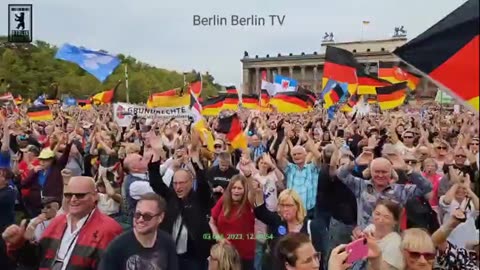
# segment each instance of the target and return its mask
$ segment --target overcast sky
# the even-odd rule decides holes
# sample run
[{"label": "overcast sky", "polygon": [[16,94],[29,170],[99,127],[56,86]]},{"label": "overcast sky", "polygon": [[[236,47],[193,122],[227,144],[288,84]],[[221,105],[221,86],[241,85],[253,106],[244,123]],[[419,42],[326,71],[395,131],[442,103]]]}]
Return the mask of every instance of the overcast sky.
[{"label": "overcast sky", "polygon": [[[208,71],[215,77],[217,82],[225,85],[234,84],[239,87],[241,82],[241,59],[245,50],[252,55],[270,55],[319,51],[324,32],[333,32],[337,41],[353,41],[361,38],[363,19],[371,22],[364,30],[364,39],[381,39],[391,37],[395,26],[404,25],[408,33],[408,38],[413,38],[465,2],[465,0],[339,0],[332,1],[320,0],[302,0],[298,1],[276,0],[202,0],[178,0],[174,1],[152,0],[42,0],[32,1],[34,14],[34,39],[40,39],[59,46],[66,42],[95,49],[103,49],[113,53],[121,53],[128,54],[148,64],[181,72],[195,69],[203,72]],[[206,17],[217,15],[228,18],[232,15],[246,16],[255,15],[266,18],[267,26],[193,26],[193,15]],[[23,4],[29,2],[22,0],[10,0],[1,2],[4,7],[0,13],[0,18],[6,18],[0,24],[0,35],[7,35],[7,3]],[[271,26],[269,15],[286,15],[283,26]]]}]

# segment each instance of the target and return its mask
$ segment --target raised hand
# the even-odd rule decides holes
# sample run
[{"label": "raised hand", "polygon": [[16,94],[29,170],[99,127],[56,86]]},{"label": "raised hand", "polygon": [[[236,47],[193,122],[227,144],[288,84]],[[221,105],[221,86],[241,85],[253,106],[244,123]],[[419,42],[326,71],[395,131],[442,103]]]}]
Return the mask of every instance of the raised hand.
[{"label": "raised hand", "polygon": [[25,219],[23,220],[22,220],[20,225],[11,225],[5,229],[6,230],[2,233],[2,237],[6,243],[12,244],[16,244],[20,242],[23,239],[27,224],[27,220]]}]

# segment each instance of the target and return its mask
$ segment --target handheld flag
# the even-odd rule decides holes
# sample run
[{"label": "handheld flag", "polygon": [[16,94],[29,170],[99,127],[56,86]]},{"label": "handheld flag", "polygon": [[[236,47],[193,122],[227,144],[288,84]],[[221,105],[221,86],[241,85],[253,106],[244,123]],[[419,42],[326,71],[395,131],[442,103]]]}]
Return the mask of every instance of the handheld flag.
[{"label": "handheld flag", "polygon": [[27,114],[28,118],[32,121],[48,121],[53,120],[53,116],[48,106],[34,106],[36,107],[31,107],[27,109]]},{"label": "handheld flag", "polygon": [[283,76],[279,75],[275,75],[274,80],[274,84],[276,93],[285,92],[291,92],[296,91],[296,90],[298,83],[296,80]]},{"label": "handheld flag", "polygon": [[56,53],[55,58],[74,63],[95,77],[101,82],[104,82],[107,77],[110,76],[120,63],[120,61],[117,57],[104,52],[99,51],[95,51],[81,47],[77,47],[73,45],[68,44],[64,44]]},{"label": "handheld flag", "polygon": [[406,97],[407,89],[407,85],[406,81],[401,83],[394,84],[390,86],[377,87],[377,100],[378,104],[382,110],[387,110],[395,108],[399,106],[403,105]]},{"label": "handheld flag", "polygon": [[217,132],[226,134],[226,137],[231,144],[234,149],[243,149],[247,148],[247,138],[245,133],[243,132],[241,123],[238,115],[235,113],[229,116],[219,118]]},{"label": "handheld flag", "polygon": [[328,80],[333,80],[339,83],[347,84],[347,88],[349,93],[353,93],[357,86],[357,76],[356,72],[357,68],[360,64],[356,60],[351,52],[337,47],[327,46],[325,57],[325,61],[322,81],[324,86],[327,85]]},{"label": "handheld flag", "polygon": [[467,105],[478,113],[479,111],[479,46],[479,0],[469,0],[462,5],[429,29],[417,37],[393,52],[398,57],[431,78],[440,88],[449,90],[452,95]]},{"label": "handheld flag", "polygon": [[164,92],[151,94],[147,101],[147,108],[152,108],[173,107],[179,107],[188,106],[190,103],[190,93],[179,96],[180,88],[174,89],[168,90]]}]

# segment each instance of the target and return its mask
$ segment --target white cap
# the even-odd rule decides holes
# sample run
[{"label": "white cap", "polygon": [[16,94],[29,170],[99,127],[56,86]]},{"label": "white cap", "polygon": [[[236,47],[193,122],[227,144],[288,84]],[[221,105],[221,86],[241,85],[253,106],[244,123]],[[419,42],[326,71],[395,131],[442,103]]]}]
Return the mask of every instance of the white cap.
[{"label": "white cap", "polygon": [[154,192],[150,185],[151,184],[147,181],[134,181],[130,186],[129,190],[130,192],[130,196],[135,200],[139,200],[141,197],[143,195]]}]

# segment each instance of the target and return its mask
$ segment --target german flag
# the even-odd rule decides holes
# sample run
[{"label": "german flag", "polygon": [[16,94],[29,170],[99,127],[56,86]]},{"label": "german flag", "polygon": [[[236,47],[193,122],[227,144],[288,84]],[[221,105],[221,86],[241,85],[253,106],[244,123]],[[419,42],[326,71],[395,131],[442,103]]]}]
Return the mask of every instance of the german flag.
[{"label": "german flag", "polygon": [[263,89],[261,91],[260,102],[260,106],[263,107],[268,107],[269,101],[270,101],[270,97],[267,90]]},{"label": "german flag", "polygon": [[226,89],[226,93],[229,94],[237,94],[238,96],[238,92],[235,86],[227,86]]},{"label": "german flag", "polygon": [[242,95],[242,105],[244,108],[253,109],[258,109],[259,105],[259,99],[258,95],[254,94],[251,94],[247,95]]},{"label": "german flag", "polygon": [[190,94],[186,94],[182,95],[180,87],[175,89],[168,90],[164,92],[151,94],[147,101],[147,108],[155,108],[176,107],[190,106]]},{"label": "german flag", "polygon": [[328,91],[323,97],[325,103],[323,108],[327,109],[329,108],[340,101],[346,94],[344,90],[340,84],[335,82],[331,83],[328,83],[327,86],[331,87]]},{"label": "german flag", "polygon": [[188,85],[188,89],[189,93],[194,95],[194,96],[198,98],[200,95],[202,91],[202,78],[200,73],[198,73],[197,76],[197,78]]},{"label": "german flag", "polygon": [[111,103],[113,102],[115,98],[115,94],[119,86],[122,82],[121,80],[119,81],[118,81],[116,86],[113,89],[105,91],[95,94],[92,98],[92,102],[97,105]]},{"label": "german flag", "polygon": [[408,88],[412,91],[416,90],[416,88],[420,81],[421,76],[412,72],[408,71],[408,68],[404,64],[400,63],[389,62],[385,62],[379,61],[378,77],[383,79],[392,83],[407,82]]},{"label": "german flag", "polygon": [[357,90],[354,94],[363,95],[376,95],[376,87],[392,85],[389,81],[377,78],[366,73],[363,66],[357,68],[358,84]]},{"label": "german flag", "polygon": [[79,107],[83,110],[88,110],[92,109],[92,107],[91,100],[87,99],[77,99],[77,103]]},{"label": "german flag", "polygon": [[48,106],[34,106],[36,107],[31,107],[27,109],[27,114],[28,118],[32,121],[48,121],[53,120],[53,115]]},{"label": "german flag", "polygon": [[360,99],[360,96],[359,96],[356,91],[354,94],[350,96],[347,102],[341,107],[341,111],[347,112],[351,112]]},{"label": "german flag", "polygon": [[222,110],[223,104],[226,96],[224,95],[220,95],[222,96],[213,97],[203,100],[202,105],[202,114],[206,116],[215,116],[219,115]]},{"label": "german flag", "polygon": [[327,85],[328,80],[332,80],[336,81],[340,83],[344,83],[348,84],[347,88],[349,93],[353,93],[355,90],[358,82],[357,77],[356,71],[359,64],[354,57],[352,53],[346,50],[337,47],[327,46],[325,57],[325,61],[323,73],[323,80],[322,78],[323,85]]},{"label": "german flag", "polygon": [[390,86],[379,87],[376,89],[377,95],[377,101],[382,111],[383,110],[387,110],[395,108],[401,106],[404,102],[406,97],[407,91],[407,82],[400,83],[394,84]]},{"label": "german flag", "polygon": [[312,104],[310,98],[305,94],[297,92],[282,92],[277,94],[271,98],[269,104],[276,108],[277,112],[282,113],[297,113],[308,112],[312,110]]},{"label": "german flag", "polygon": [[235,113],[229,116],[219,118],[218,123],[217,132],[226,134],[226,138],[231,144],[234,149],[243,149],[247,148],[247,137],[243,131],[241,122],[237,114]]},{"label": "german flag", "polygon": [[401,47],[394,51],[394,54],[420,71],[424,73],[439,84],[439,87],[448,89],[456,97],[468,105],[478,113],[479,109],[479,93],[478,95],[479,84],[479,0],[469,0],[436,24],[422,34]]},{"label": "german flag", "polygon": [[310,101],[312,106],[314,106],[315,102],[317,101],[317,97],[315,93],[309,90],[302,87],[299,87],[297,91],[298,93],[306,95],[309,99]]},{"label": "german flag", "polygon": [[[238,110],[239,98],[237,93],[235,92],[236,93],[227,93],[224,100],[222,109],[225,110],[234,110],[234,111]],[[236,89],[234,90],[236,91]]]}]

